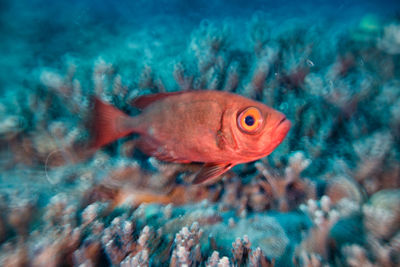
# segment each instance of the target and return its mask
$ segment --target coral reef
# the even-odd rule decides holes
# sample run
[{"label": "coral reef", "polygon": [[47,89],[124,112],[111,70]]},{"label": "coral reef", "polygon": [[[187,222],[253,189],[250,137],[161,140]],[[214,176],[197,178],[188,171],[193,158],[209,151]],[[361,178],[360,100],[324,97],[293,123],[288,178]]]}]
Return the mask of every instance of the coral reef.
[{"label": "coral reef", "polygon": [[[11,48],[19,72],[0,76],[0,131],[0,266],[332,266],[398,266],[400,262],[400,50],[398,18],[383,19],[378,15],[355,16],[352,21],[315,21],[308,17],[292,18],[253,11],[236,19],[188,18],[153,10],[155,17],[135,19],[123,12],[131,7],[126,1],[119,7],[110,4],[109,11],[118,14],[120,20],[109,22],[100,11],[93,17],[79,9],[72,9],[75,23],[66,15],[55,18],[48,32],[33,27],[16,35],[15,29],[32,21],[45,25],[50,20],[49,15],[34,15],[24,9],[19,18],[20,4],[5,1],[4,12],[0,6],[0,32],[8,34],[0,48]],[[283,112],[293,123],[287,139],[269,156],[252,163],[235,166],[216,184],[200,186],[190,184],[200,165],[167,163],[144,155],[136,149],[136,135],[128,136],[98,151],[89,150],[93,95],[133,116],[139,111],[130,105],[135,97],[149,93],[208,89],[231,91],[255,99]],[[66,6],[61,3],[53,3],[47,8],[54,11]],[[172,0],[178,9],[187,10],[185,5]],[[25,59],[16,52],[27,50],[30,54]],[[53,44],[42,47],[43,40],[53,40]],[[11,64],[1,57],[0,66]],[[143,10],[147,10],[144,4],[136,3]],[[13,42],[20,42],[20,46],[12,47]],[[10,20],[12,13],[19,19]],[[100,28],[96,21],[104,21]]]}]

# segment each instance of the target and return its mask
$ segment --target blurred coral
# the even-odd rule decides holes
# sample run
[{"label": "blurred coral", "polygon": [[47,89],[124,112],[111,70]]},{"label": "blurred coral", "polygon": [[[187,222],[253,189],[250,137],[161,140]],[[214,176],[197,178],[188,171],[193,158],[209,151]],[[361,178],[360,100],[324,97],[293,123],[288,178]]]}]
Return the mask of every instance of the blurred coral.
[{"label": "blurred coral", "polygon": [[[0,58],[0,66],[10,68],[3,62],[15,57],[14,70],[0,73],[0,250],[1,266],[239,266],[398,266],[400,262],[400,157],[400,81],[399,77],[400,29],[398,22],[371,14],[356,17],[349,23],[328,18],[318,24],[311,18],[289,18],[260,10],[251,17],[199,19],[197,14],[189,21],[168,14],[149,16],[148,21],[126,25],[118,19],[109,26],[84,17],[91,12],[76,13],[73,23],[63,16],[46,18],[30,14],[17,4],[10,3],[10,10],[21,12],[24,30],[30,19],[49,26],[49,33],[29,26],[17,36],[5,37],[0,45],[2,50],[15,52]],[[283,112],[292,123],[292,128],[284,142],[269,156],[256,162],[235,166],[216,184],[201,186],[190,184],[200,166],[196,164],[174,164],[159,161],[136,150],[136,136],[127,136],[97,152],[89,151],[92,99],[94,95],[131,115],[139,112],[131,105],[133,98],[150,93],[209,89],[232,91],[260,101]],[[1,34],[16,21],[0,9],[0,22],[8,20],[0,29]],[[122,5],[113,12],[125,12],[132,9]],[[26,38],[25,44],[15,45],[18,38]],[[45,50],[41,40],[50,40]],[[63,46],[58,38],[69,40]],[[55,8],[63,5],[54,1]]]},{"label": "blurred coral", "polygon": [[400,52],[400,25],[398,24],[391,24],[384,27],[384,34],[382,38],[383,39],[378,40],[378,47],[386,52],[390,54],[399,54]]}]

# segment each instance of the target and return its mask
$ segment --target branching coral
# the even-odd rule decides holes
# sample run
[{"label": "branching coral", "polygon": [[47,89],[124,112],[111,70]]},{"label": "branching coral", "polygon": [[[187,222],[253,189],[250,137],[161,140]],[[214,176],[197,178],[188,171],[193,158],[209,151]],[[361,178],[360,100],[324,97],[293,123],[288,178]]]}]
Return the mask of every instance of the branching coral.
[{"label": "branching coral", "polygon": [[387,25],[384,29],[384,33],[383,37],[379,40],[378,41],[378,47],[386,52],[390,54],[399,54],[400,52],[400,25],[398,24],[389,24],[391,25]]},{"label": "branching coral", "polygon": [[188,266],[195,265],[201,262],[202,256],[201,258],[200,244],[199,244],[202,233],[199,227],[198,223],[193,223],[189,230],[187,227],[182,228],[180,232],[176,234],[174,244],[175,242],[175,249],[173,250],[171,259],[170,266]]},{"label": "branching coral", "polygon": [[[188,29],[183,40],[168,27],[143,26],[141,31],[121,30],[110,48],[85,55],[78,53],[61,57],[61,62],[42,63],[31,71],[23,85],[7,84],[16,91],[0,92],[0,166],[4,172],[0,172],[1,191],[0,208],[0,264],[6,266],[25,265],[44,266],[50,262],[54,265],[189,266],[281,266],[291,264],[303,266],[325,266],[334,264],[354,266],[391,266],[399,263],[399,164],[400,110],[398,44],[398,23],[382,25],[371,17],[363,19],[353,32],[341,24],[316,24],[297,19],[281,21],[273,15],[260,12],[242,21],[207,19],[190,27],[180,21],[180,28]],[[292,122],[292,129],[284,142],[267,158],[252,163],[235,166],[219,183],[207,186],[197,186],[190,183],[199,166],[160,162],[137,151],[135,135],[124,138],[100,151],[88,153],[86,149],[91,140],[87,123],[91,121],[92,104],[90,99],[94,95],[133,116],[139,111],[130,105],[135,97],[149,93],[206,89],[232,91],[263,102],[283,112]],[[97,36],[109,37],[96,31]]]}]

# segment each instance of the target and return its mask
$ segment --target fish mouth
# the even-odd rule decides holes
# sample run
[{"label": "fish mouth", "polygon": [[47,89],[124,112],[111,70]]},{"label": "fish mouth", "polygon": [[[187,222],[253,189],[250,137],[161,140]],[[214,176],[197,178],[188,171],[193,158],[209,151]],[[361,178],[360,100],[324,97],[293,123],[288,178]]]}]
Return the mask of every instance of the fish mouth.
[{"label": "fish mouth", "polygon": [[275,133],[276,133],[283,136],[284,138],[288,132],[291,126],[291,122],[285,117],[283,117],[278,123],[276,127],[275,128]]},{"label": "fish mouth", "polygon": [[286,121],[287,121],[287,118],[285,117],[281,119],[281,121],[277,124],[277,128],[279,126]]}]

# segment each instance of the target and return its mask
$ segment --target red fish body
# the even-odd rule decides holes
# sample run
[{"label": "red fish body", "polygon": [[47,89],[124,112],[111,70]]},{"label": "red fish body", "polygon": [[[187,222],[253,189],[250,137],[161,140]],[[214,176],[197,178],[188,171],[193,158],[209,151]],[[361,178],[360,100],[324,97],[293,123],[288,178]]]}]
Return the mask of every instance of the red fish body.
[{"label": "red fish body", "polygon": [[126,135],[133,132],[140,134],[138,145],[139,149],[149,155],[165,161],[184,163],[195,162],[202,162],[206,164],[196,176],[194,183],[201,183],[218,177],[236,164],[253,161],[268,155],[280,144],[290,129],[291,124],[283,114],[263,104],[236,94],[219,91],[188,91],[184,92],[165,93],[143,96],[134,101],[133,105],[142,109],[142,113],[134,117],[130,117],[113,107],[98,100],[95,104],[95,132],[96,138],[94,146],[98,148]]}]

